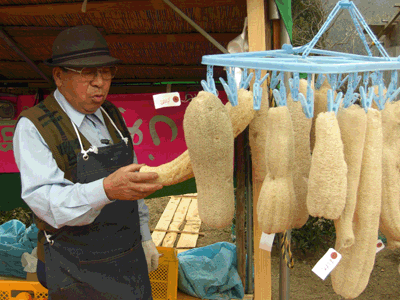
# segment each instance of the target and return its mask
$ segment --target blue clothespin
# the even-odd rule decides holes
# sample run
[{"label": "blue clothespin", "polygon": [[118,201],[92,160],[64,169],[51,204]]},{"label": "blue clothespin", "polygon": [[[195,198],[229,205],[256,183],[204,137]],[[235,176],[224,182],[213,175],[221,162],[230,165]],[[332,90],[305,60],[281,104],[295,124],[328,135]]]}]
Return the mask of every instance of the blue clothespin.
[{"label": "blue clothespin", "polygon": [[237,106],[238,104],[237,87],[236,82],[234,76],[234,67],[226,67],[227,76],[228,84],[227,84],[223,78],[219,78],[222,84],[230,102],[232,106]]},{"label": "blue clothespin", "polygon": [[215,82],[213,78],[213,67],[212,65],[208,65],[207,68],[207,76],[206,74],[207,81],[203,80],[202,79],[201,84],[205,92],[206,91],[212,93],[217,96],[218,96],[217,93]]},{"label": "blue clothespin", "polygon": [[354,104],[356,97],[354,92],[358,85],[361,80],[361,76],[357,76],[357,73],[352,73],[345,78],[348,78],[348,86],[347,91],[344,98],[343,103],[344,107],[347,108],[353,104]]},{"label": "blue clothespin", "polygon": [[285,106],[287,105],[286,88],[282,80],[280,86],[279,91],[276,89],[273,90],[273,92],[274,98],[278,106]]},{"label": "blue clothespin", "polygon": [[241,76],[241,81],[239,87],[239,89],[247,89],[249,86],[250,82],[253,77],[254,74],[251,72],[248,76],[248,72],[247,68],[244,68],[242,73]]},{"label": "blue clothespin", "polygon": [[329,83],[330,84],[332,89],[335,90],[337,89],[337,84],[338,74],[327,74],[327,78]]},{"label": "blue clothespin", "polygon": [[343,93],[341,92],[338,93],[335,100],[334,99],[334,94],[332,89],[329,89],[327,93],[327,111],[330,112],[334,111],[336,115],[341,104]]},{"label": "blue clothespin", "polygon": [[[303,111],[308,119],[313,117],[314,109],[314,92],[312,88],[311,87],[312,75],[310,74],[308,74],[307,83],[307,93],[306,97],[301,93],[299,93],[299,99],[303,108]],[[306,98],[307,96],[307,100]]]},{"label": "blue clothespin", "polygon": [[364,89],[367,89],[368,83],[369,85],[370,73],[368,72],[364,72],[363,75],[363,81]]},{"label": "blue clothespin", "polygon": [[398,78],[398,72],[397,70],[393,70],[391,73],[391,79],[386,95],[386,101],[392,95],[395,90],[397,86]]},{"label": "blue clothespin", "polygon": [[375,87],[375,85],[379,85],[381,82],[383,85],[383,72],[381,71],[377,71],[373,72],[370,76],[372,80],[372,83]]},{"label": "blue clothespin", "polygon": [[277,74],[277,71],[273,71],[272,73],[270,85],[270,89],[275,89],[275,88],[279,82],[280,78],[279,74]]},{"label": "blue clothespin", "polygon": [[299,91],[299,84],[300,80],[299,73],[295,72],[297,73],[293,73],[293,78],[290,78],[289,81],[289,89],[290,87],[291,94],[293,101],[299,101],[298,97]]},{"label": "blue clothespin", "polygon": [[314,106],[314,102],[312,101],[311,103],[307,103],[307,101],[303,94],[301,93],[299,93],[299,101],[300,101],[303,108],[303,112],[304,112],[307,118],[312,118],[313,116]]},{"label": "blue clothespin", "polygon": [[[347,81],[345,80],[348,80],[349,75],[347,75],[342,81],[341,79],[342,75],[340,72],[338,80],[338,85],[337,89],[340,89],[342,85]],[[360,78],[361,80],[361,77]]]},{"label": "blue clothespin", "polygon": [[254,110],[259,110],[261,106],[262,92],[261,84],[267,79],[269,75],[268,72],[262,79],[261,76],[261,71],[262,70],[259,69],[255,70],[256,75],[254,84],[253,85],[253,106]]},{"label": "blue clothespin", "polygon": [[387,98],[383,93],[384,88],[383,84],[379,84],[378,89],[378,95],[377,95],[374,93],[373,101],[374,100],[379,110],[383,110],[386,102]]},{"label": "blue clothespin", "polygon": [[372,100],[374,95],[374,91],[373,87],[369,87],[368,90],[368,96],[366,93],[364,87],[361,86],[360,89],[361,103],[366,112],[368,112],[368,110],[371,106],[372,104]]},{"label": "blue clothespin", "polygon": [[281,106],[285,106],[286,104],[286,103],[281,97],[281,95],[277,89],[274,89],[273,91],[273,95],[276,103],[278,107]]},{"label": "blue clothespin", "polygon": [[390,97],[390,98],[387,99],[386,102],[390,102],[389,103],[393,101],[400,93],[400,88],[398,88],[398,89],[394,91]]},{"label": "blue clothespin", "polygon": [[322,74],[319,74],[317,79],[315,83],[315,89],[318,90],[319,90],[326,78],[326,76]]}]

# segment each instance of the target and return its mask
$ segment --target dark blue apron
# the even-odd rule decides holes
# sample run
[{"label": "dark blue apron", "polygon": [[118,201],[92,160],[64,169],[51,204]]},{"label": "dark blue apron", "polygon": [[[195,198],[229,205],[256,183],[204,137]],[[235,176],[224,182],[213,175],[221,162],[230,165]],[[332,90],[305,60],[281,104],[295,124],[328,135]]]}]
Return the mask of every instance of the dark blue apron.
[{"label": "dark blue apron", "polygon": [[[46,285],[49,290],[49,300],[88,300],[114,300],[152,299],[150,283],[145,255],[141,243],[140,227],[138,211],[138,205],[136,201],[121,201],[117,200],[105,206],[93,223],[83,226],[68,226],[51,236],[45,244]],[[77,170],[77,183],[88,183],[105,177],[120,168],[133,163],[133,152],[123,141],[117,144],[98,148],[98,153],[89,153],[85,160],[82,155],[78,155]]]}]

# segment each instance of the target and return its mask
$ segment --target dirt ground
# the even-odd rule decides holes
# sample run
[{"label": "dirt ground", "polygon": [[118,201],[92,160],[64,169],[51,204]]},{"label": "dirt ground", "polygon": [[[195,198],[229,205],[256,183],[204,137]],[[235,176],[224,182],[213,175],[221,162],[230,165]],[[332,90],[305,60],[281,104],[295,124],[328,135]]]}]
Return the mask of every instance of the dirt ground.
[{"label": "dirt ground", "polygon": [[[305,256],[298,253],[297,249],[292,249],[294,253],[295,266],[290,272],[290,299],[297,300],[312,300],[316,299],[327,300],[337,300],[344,299],[335,293],[332,287],[330,277],[323,281],[311,271],[314,266],[328,248],[314,255]],[[370,278],[368,286],[360,296],[355,299],[359,300],[400,300],[400,275],[398,270],[400,262],[400,250],[391,251],[386,248],[377,254],[375,266]],[[218,230],[210,228],[203,223],[200,230],[206,236],[200,236],[196,247],[200,247],[223,241],[232,242],[230,227]],[[150,220],[149,224],[151,229],[155,227],[169,200],[169,197],[165,197],[145,200],[150,212]],[[274,245],[271,257],[272,264],[271,268],[272,276],[272,300],[279,299],[279,265],[280,261],[278,248]]]}]

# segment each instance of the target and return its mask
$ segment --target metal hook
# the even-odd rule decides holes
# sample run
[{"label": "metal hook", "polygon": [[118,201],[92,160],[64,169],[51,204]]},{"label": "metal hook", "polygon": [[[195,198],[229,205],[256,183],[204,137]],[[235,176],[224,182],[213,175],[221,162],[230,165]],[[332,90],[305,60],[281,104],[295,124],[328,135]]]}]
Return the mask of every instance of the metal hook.
[{"label": "metal hook", "polygon": [[213,66],[211,65],[207,65],[207,81],[203,80],[202,79],[201,84],[205,92],[206,91],[212,93],[217,96],[217,94],[215,82],[213,78]]}]

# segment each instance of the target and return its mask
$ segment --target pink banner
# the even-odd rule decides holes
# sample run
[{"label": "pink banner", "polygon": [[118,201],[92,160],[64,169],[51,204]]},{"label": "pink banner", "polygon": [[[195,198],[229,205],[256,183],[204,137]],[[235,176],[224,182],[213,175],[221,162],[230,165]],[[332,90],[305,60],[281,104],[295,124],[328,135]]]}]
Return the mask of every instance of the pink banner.
[{"label": "pink banner", "polygon": [[[150,166],[156,166],[171,161],[177,157],[187,149],[185,142],[183,128],[183,116],[190,99],[196,96],[198,92],[180,92],[181,106],[155,109],[153,99],[153,94],[131,94],[109,95],[108,100],[115,104],[120,110],[126,122],[134,142],[134,147],[139,163],[144,163]],[[16,118],[13,120],[0,120],[0,173],[8,173],[19,172],[15,162],[12,147],[12,140]],[[33,96],[19,96],[18,98],[8,99],[16,104],[17,116],[22,110],[33,106],[35,101]],[[224,105],[227,101],[225,92],[219,92],[219,96]]]}]

